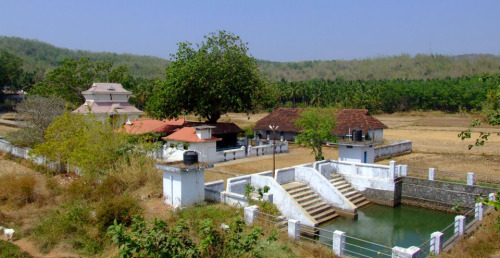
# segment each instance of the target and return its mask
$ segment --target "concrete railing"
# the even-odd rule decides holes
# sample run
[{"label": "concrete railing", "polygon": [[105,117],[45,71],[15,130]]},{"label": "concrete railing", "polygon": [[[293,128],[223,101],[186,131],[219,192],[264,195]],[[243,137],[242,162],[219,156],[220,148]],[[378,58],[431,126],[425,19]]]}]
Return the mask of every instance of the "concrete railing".
[{"label": "concrete railing", "polygon": [[246,157],[245,152],[245,148],[243,145],[241,148],[226,150],[217,152],[216,154],[217,162],[222,162],[226,161],[239,159],[244,158]]},{"label": "concrete railing", "polygon": [[390,163],[395,165],[390,166],[371,164],[351,162],[346,162],[333,160],[329,160],[329,162],[320,163],[318,166],[321,174],[327,174],[323,171],[327,171],[331,173],[337,173],[346,176],[353,176],[370,178],[375,179],[393,179],[398,176],[397,173],[395,163]]},{"label": "concrete railing", "polygon": [[374,148],[375,159],[381,159],[404,154],[409,153],[412,151],[412,141],[410,140],[404,140],[395,143],[381,146],[378,146]]},{"label": "concrete railing", "polygon": [[205,196],[205,200],[213,201],[217,202],[221,202],[221,194],[224,190],[224,180],[217,180],[219,181],[209,182],[204,184]]},{"label": "concrete railing", "polygon": [[[272,147],[273,147],[272,143],[271,143],[267,145],[253,146],[248,146],[248,152],[247,156],[260,156],[265,155],[272,154]],[[278,153],[287,152],[288,150],[288,142],[286,141],[276,141],[276,145],[275,152]]]}]

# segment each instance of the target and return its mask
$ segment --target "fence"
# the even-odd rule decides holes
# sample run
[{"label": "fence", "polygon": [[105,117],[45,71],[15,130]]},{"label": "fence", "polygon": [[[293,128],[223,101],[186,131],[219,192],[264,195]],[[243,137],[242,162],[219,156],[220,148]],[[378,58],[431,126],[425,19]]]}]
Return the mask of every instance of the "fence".
[{"label": "fence", "polygon": [[391,144],[380,146],[375,147],[374,150],[374,156],[377,160],[390,157],[396,156],[404,154],[409,153],[412,151],[412,141],[410,140],[405,140],[403,141],[402,141]]},{"label": "fence", "polygon": [[418,246],[413,246],[408,248],[396,247],[391,247],[352,236],[337,230],[333,232],[325,229],[301,225],[300,221],[290,219],[287,223],[285,218],[281,216],[275,216],[258,211],[258,206],[252,206],[245,208],[245,222],[250,226],[257,220],[263,221],[274,225],[281,229],[288,228],[288,236],[294,240],[302,240],[315,242],[332,248],[335,254],[340,256],[365,257],[427,257],[440,254],[446,248],[450,248],[453,243],[467,232],[477,225],[482,220],[484,212],[482,203],[477,203],[474,209],[469,210],[463,215],[456,216],[454,222],[444,228],[443,230],[432,233],[429,239]]},{"label": "fence", "polygon": [[500,176],[494,175],[488,175],[480,174],[469,172],[449,171],[432,168],[426,168],[414,167],[412,166],[408,168],[408,176],[420,178],[425,178],[430,180],[447,181],[455,182],[460,183],[465,183],[471,185],[476,184],[482,186],[494,187],[499,188],[500,186]]}]

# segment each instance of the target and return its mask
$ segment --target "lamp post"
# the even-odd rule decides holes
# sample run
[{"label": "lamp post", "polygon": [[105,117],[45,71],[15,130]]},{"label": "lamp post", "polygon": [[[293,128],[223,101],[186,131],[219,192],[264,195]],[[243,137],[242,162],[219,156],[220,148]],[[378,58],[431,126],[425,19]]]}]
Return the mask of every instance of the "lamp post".
[{"label": "lamp post", "polygon": [[274,179],[275,177],[275,148],[276,150],[275,145],[275,131],[280,127],[278,126],[269,125],[269,127],[273,132],[273,168],[272,175]]}]

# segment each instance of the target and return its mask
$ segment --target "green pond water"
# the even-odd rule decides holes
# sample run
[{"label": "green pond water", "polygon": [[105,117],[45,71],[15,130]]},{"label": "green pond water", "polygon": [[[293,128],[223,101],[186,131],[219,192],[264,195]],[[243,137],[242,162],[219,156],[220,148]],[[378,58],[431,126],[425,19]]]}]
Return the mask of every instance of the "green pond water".
[{"label": "green pond water", "polygon": [[[321,225],[320,227],[329,231],[339,230],[347,233],[347,235],[377,243],[390,247],[398,246],[406,248],[412,246],[419,246],[430,239],[431,233],[442,230],[447,226],[454,222],[455,214],[448,213],[421,208],[403,205],[392,207],[371,204],[358,210],[358,218],[355,220],[342,217],[336,219],[330,223]],[[320,231],[320,240],[327,243],[331,237],[331,233],[324,231]],[[354,241],[348,238],[347,243],[351,243],[362,246],[367,246],[359,241]],[[347,250],[353,247],[347,244]]]}]

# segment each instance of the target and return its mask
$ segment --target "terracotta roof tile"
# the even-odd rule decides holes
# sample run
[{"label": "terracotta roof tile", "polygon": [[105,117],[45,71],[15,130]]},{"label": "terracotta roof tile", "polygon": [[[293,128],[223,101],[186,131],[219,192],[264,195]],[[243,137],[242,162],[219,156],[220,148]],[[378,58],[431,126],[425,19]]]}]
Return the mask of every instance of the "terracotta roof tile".
[{"label": "terracotta roof tile", "polygon": [[258,121],[257,122],[253,130],[270,130],[268,125],[279,126],[278,130],[281,131],[300,132],[300,129],[295,126],[295,120],[300,119],[300,114],[304,109],[292,108],[277,108],[269,114],[263,118]]},{"label": "terracotta roof tile", "polygon": [[212,136],[210,139],[200,139],[196,134],[196,129],[192,127],[183,127],[183,128],[165,137],[162,137],[162,139],[179,141],[195,143],[198,142],[209,142],[222,140],[223,139]]},{"label": "terracotta roof tile", "polygon": [[350,133],[353,129],[357,130],[361,129],[365,135],[369,129],[384,129],[388,128],[387,126],[375,118],[369,115],[368,109],[342,109],[338,111],[336,117],[337,121],[337,125],[334,131],[334,134],[339,135],[346,135]]},{"label": "terracotta roof tile", "polygon": [[124,131],[129,134],[140,134],[152,132],[155,133],[164,133],[169,134],[173,132],[177,129],[181,127],[186,123],[185,119],[169,119],[171,120],[166,119],[162,120],[150,119],[138,119],[140,120],[130,121],[131,124],[126,124],[122,127]]}]

